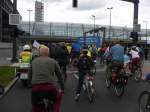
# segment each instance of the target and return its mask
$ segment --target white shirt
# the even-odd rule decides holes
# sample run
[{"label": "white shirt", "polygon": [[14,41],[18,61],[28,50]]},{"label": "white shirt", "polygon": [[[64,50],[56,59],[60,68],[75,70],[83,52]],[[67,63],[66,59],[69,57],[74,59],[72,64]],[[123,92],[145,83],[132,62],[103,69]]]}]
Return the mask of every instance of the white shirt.
[{"label": "white shirt", "polygon": [[139,53],[137,51],[131,50],[130,53],[132,55],[132,59],[136,58],[140,58]]}]

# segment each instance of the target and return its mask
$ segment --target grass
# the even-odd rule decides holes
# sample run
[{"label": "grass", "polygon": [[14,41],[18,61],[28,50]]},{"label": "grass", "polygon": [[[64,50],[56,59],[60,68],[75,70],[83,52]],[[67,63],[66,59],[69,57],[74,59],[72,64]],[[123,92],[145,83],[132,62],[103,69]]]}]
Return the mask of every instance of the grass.
[{"label": "grass", "polygon": [[7,66],[3,66],[1,67],[0,68],[0,85],[4,86],[4,87],[8,85],[13,79],[15,76],[15,68],[13,67]]}]

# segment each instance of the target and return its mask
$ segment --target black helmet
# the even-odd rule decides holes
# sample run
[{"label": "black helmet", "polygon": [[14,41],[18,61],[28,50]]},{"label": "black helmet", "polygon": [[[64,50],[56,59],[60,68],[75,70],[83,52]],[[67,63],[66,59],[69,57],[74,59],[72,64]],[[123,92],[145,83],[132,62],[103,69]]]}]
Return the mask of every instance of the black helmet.
[{"label": "black helmet", "polygon": [[82,52],[82,54],[87,55],[88,54],[88,50],[87,49],[83,49]]}]

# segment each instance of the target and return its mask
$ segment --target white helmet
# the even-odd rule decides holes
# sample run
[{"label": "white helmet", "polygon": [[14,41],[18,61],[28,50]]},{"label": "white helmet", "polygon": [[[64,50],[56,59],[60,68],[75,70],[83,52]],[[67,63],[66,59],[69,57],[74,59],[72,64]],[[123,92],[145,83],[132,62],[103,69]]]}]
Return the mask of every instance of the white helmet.
[{"label": "white helmet", "polygon": [[30,50],[30,46],[28,45],[24,45],[23,48],[23,50]]}]

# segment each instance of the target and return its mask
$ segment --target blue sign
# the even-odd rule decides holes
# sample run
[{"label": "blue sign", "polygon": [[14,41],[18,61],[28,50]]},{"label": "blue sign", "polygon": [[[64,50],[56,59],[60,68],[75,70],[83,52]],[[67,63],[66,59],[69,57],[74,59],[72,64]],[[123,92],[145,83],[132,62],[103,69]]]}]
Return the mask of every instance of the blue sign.
[{"label": "blue sign", "polygon": [[[102,46],[102,38],[97,36],[96,37],[90,36],[89,36],[85,38],[86,44],[87,45],[97,44],[96,45],[97,48]],[[84,37],[78,37],[77,42],[78,43],[82,46],[84,46]]]}]

